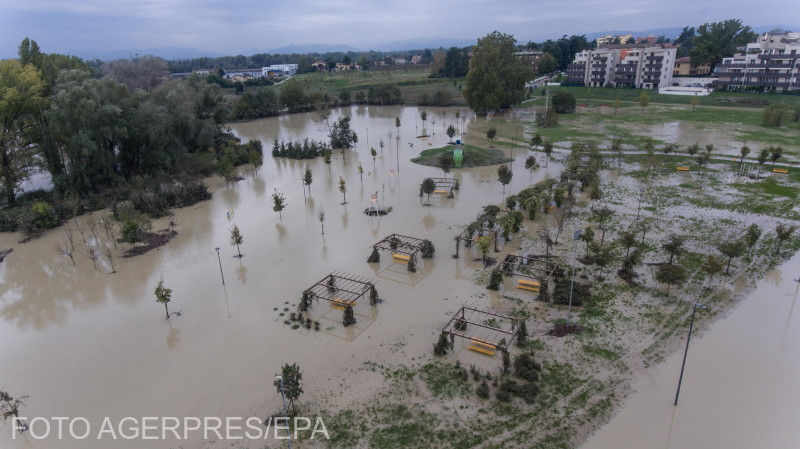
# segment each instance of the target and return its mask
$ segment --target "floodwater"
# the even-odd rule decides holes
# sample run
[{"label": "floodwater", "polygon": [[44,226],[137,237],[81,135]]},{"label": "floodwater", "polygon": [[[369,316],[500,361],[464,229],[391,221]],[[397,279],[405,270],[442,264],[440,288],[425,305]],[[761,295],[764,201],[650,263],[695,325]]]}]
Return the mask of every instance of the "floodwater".
[{"label": "floodwater", "polygon": [[635,385],[637,391],[629,397],[622,411],[584,444],[581,449],[621,449],[660,448],[668,449],[721,448],[741,448],[780,449],[800,447],[800,432],[796,429],[800,418],[798,374],[800,370],[800,283],[794,281],[800,272],[800,255],[795,255],[790,261],[769,273],[758,284],[756,289],[725,319],[715,323],[708,334],[691,340],[678,405],[673,407],[683,354],[680,350],[641,377]]},{"label": "floodwater", "polygon": [[[418,189],[423,178],[443,176],[440,169],[412,164],[409,159],[428,146],[442,146],[448,139],[443,129],[456,122],[455,109],[427,108],[430,140],[415,138],[422,130],[418,107],[356,107],[349,109],[360,142],[345,158],[338,150],[329,169],[320,158],[306,162],[271,158],[272,138],[323,138],[324,132],[308,113],[229,125],[244,139],[262,139],[265,149],[265,163],[259,175],[228,186],[213,177],[210,181],[214,199],[176,211],[178,236],[159,250],[135,257],[115,259],[116,274],[102,257],[96,271],[76,230],[75,266],[54,248],[65,240],[63,227],[52,230],[44,237],[20,245],[17,234],[0,234],[0,249],[15,249],[0,266],[0,388],[14,396],[29,395],[21,416],[84,418],[90,423],[90,437],[74,440],[66,430],[58,440],[54,420],[48,436],[42,420],[13,441],[10,421],[0,424],[0,448],[83,448],[202,447],[204,436],[190,432],[187,442],[167,435],[167,441],[118,440],[95,439],[107,416],[115,429],[126,416],[138,419],[140,430],[142,417],[265,417],[280,410],[280,399],[272,384],[283,363],[297,363],[303,372],[305,402],[354,381],[366,388],[382,380],[381,376],[352,373],[367,360],[408,364],[411,358],[428,353],[442,324],[463,304],[487,308],[492,300],[471,279],[478,265],[462,247],[460,259],[453,259],[454,235],[479,212],[479,206],[503,201],[502,185],[496,181],[496,167],[452,170],[463,186],[455,199],[431,196],[432,206],[423,206]],[[347,328],[341,326],[341,312],[324,304],[314,305],[310,317],[320,322],[321,331],[291,329],[278,314],[286,308],[293,312],[302,291],[335,270],[374,279],[383,302],[372,308],[366,301],[355,306],[357,325]],[[420,260],[416,275],[384,254],[379,265],[365,263],[372,245],[393,232],[432,240],[438,252],[433,260]],[[169,311],[182,313],[166,321],[164,306],[155,302],[154,289],[160,279],[173,291]],[[529,175],[522,167],[526,153],[515,152],[515,177],[506,190],[517,191],[529,184]],[[375,192],[381,206],[394,208],[388,216],[371,218],[363,213]],[[235,223],[244,237],[243,258],[235,258],[236,248],[230,245],[230,230]],[[280,216],[271,209],[274,188],[286,196],[288,206]],[[496,361],[474,354],[464,354],[464,360],[485,369],[495,368]],[[305,201],[301,177],[306,164],[314,171],[310,194]],[[401,118],[400,139],[388,139],[397,115]],[[346,205],[338,188],[339,176],[347,180]],[[385,348],[392,342],[404,344],[402,352],[389,354]],[[324,238],[317,211],[325,210]],[[74,425],[78,437],[86,429],[81,420]],[[546,176],[544,167],[534,173],[533,182]],[[365,169],[362,183],[356,170],[358,161]],[[374,163],[369,153],[370,145],[380,153]],[[154,222],[154,229],[166,228],[165,220]],[[386,142],[381,156],[378,139]],[[343,111],[333,111],[332,121]],[[125,428],[137,426],[128,420]]]}]

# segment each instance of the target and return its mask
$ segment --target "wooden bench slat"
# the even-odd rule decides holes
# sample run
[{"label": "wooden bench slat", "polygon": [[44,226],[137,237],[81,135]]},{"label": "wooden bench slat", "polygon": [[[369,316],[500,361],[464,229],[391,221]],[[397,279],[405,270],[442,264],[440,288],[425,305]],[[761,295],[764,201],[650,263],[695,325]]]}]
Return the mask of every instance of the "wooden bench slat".
[{"label": "wooden bench slat", "polygon": [[517,288],[534,292],[538,292],[541,290],[539,289],[541,288],[537,287],[530,286],[519,284],[518,283]]},{"label": "wooden bench slat", "polygon": [[541,285],[541,283],[537,281],[532,281],[525,279],[520,279],[519,278],[518,283],[522,285],[526,285],[540,287]]},{"label": "wooden bench slat", "polygon": [[474,351],[488,355],[492,356],[494,355],[496,351],[494,350],[489,350],[482,347],[473,345],[468,345],[467,348]]}]

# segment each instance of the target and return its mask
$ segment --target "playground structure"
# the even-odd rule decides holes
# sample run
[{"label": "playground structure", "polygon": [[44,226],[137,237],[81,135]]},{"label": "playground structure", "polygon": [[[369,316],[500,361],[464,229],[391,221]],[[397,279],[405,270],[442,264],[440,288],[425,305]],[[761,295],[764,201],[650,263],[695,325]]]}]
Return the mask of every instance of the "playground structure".
[{"label": "playground structure", "polygon": [[417,253],[421,254],[422,258],[432,258],[435,251],[433,244],[428,240],[397,234],[391,234],[373,245],[373,250],[367,261],[370,263],[376,263],[380,262],[380,255],[379,251],[386,251],[392,253],[392,260],[399,263],[407,264],[408,271],[416,272]]},{"label": "playground structure", "polygon": [[463,306],[454,314],[442,329],[442,333],[450,336],[451,341],[456,337],[466,339],[467,349],[487,355],[492,356],[498,351],[507,352],[517,335],[519,330],[514,319],[508,316]]},{"label": "playground structure", "polygon": [[374,282],[364,277],[351,275],[346,273],[337,272],[333,272],[303,291],[303,298],[300,302],[308,305],[312,299],[322,299],[328,301],[331,307],[336,309],[343,310],[349,307],[354,307],[358,301],[368,293],[370,294],[370,304],[374,306],[377,302],[377,291],[374,286]]},{"label": "playground structure", "polygon": [[549,257],[541,255],[523,256],[508,254],[498,266],[498,268],[505,276],[517,276],[521,278],[517,280],[516,288],[522,290],[530,291],[536,293],[541,293],[541,289],[548,289],[548,283],[553,274],[558,268],[559,264],[551,261]]},{"label": "playground structure", "polygon": [[[435,185],[434,194],[446,194],[448,198],[454,198],[455,196],[454,192],[460,190],[460,185],[458,180],[453,178],[428,178],[434,181]],[[420,184],[420,197],[424,196],[423,195],[423,191],[422,184]]]}]

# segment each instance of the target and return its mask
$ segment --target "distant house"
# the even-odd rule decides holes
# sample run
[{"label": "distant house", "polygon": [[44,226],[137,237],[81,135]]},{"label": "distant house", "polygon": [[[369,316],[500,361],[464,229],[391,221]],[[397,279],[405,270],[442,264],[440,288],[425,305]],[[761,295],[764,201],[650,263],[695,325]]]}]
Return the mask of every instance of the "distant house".
[{"label": "distant house", "polygon": [[538,73],[538,69],[539,61],[543,53],[543,52],[535,50],[524,50],[513,53],[516,58],[522,61],[532,69],[533,73]]},{"label": "distant house", "polygon": [[314,69],[319,72],[327,71],[327,63],[323,61],[317,61],[309,65]]},{"label": "distant house", "polygon": [[395,65],[403,65],[407,64],[407,60],[404,58],[401,57],[397,58],[393,58],[393,61]]},{"label": "distant house", "polygon": [[279,64],[266,67],[262,67],[262,76],[270,77],[270,78],[286,76],[292,76],[296,74],[298,69],[298,64]]},{"label": "distant house", "polygon": [[257,78],[263,77],[264,75],[262,69],[258,68],[259,69],[249,69],[235,70],[225,71],[224,78],[234,81],[242,81]]},{"label": "distant house", "polygon": [[654,45],[656,44],[658,39],[655,35],[651,35],[644,37],[640,37],[636,39],[636,43],[645,43],[650,45]]},{"label": "distant house", "polygon": [[675,65],[673,71],[673,76],[698,76],[710,74],[710,66],[708,63],[697,66],[698,65],[692,65],[689,56],[675,59]]},{"label": "distant house", "polygon": [[214,73],[218,73],[218,70],[216,69],[196,69],[191,73],[195,74],[199,74],[206,75]]},{"label": "distant house", "polygon": [[413,55],[411,59],[411,63],[416,64],[422,63],[421,62],[422,58],[421,55]]}]

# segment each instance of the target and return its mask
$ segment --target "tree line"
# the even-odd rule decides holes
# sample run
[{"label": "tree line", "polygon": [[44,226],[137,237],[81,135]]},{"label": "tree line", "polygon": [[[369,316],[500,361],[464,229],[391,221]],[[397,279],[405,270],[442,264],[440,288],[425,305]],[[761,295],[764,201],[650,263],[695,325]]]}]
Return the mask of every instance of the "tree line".
[{"label": "tree line", "polygon": [[[55,189],[47,194],[35,193],[36,199],[53,203],[62,219],[86,209],[91,210],[108,206],[115,202],[128,199],[133,184],[152,191],[168,179],[178,179],[177,185],[189,185],[189,181],[213,173],[218,165],[229,166],[259,161],[260,145],[243,145],[220,126],[228,117],[228,110],[218,87],[198,77],[181,80],[169,80],[164,77],[165,62],[157,58],[118,61],[104,65],[100,76],[79,59],[42,53],[35,41],[25,39],[20,46],[18,59],[0,61],[0,200],[5,206],[17,205],[20,185],[38,170],[50,174]],[[15,218],[12,212],[4,211],[0,223],[4,230],[13,230]]]}]

